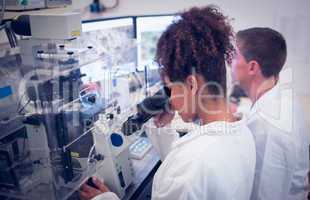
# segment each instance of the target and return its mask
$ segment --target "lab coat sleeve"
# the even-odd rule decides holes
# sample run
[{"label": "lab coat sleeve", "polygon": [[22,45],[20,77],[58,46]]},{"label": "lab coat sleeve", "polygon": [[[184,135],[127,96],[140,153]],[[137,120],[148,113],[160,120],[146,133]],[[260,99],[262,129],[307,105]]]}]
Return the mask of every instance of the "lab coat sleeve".
[{"label": "lab coat sleeve", "polygon": [[[279,138],[280,132],[278,135],[277,130],[272,129],[269,133],[266,145],[266,152],[263,158],[263,164],[262,170],[263,176],[260,177],[260,187],[258,197],[258,199],[276,199],[287,200],[291,182],[291,178],[293,174],[294,168],[294,163],[291,161],[295,161],[296,159],[294,152],[289,150],[289,148],[294,148],[293,138],[288,135],[283,134]],[[277,138],[271,138],[275,136]]]},{"label": "lab coat sleeve", "polygon": [[309,145],[310,141],[309,136],[310,130],[308,126],[308,124],[306,124],[305,117],[300,108],[295,108],[296,112],[300,115],[295,117],[296,122],[295,123],[295,134],[301,139],[297,141],[296,146],[297,150],[296,152],[296,156],[295,169],[293,174],[289,197],[290,200],[294,200],[305,199],[308,191],[308,179],[307,175],[310,168],[308,159],[309,157]]},{"label": "lab coat sleeve", "polygon": [[93,200],[120,200],[116,194],[112,192],[107,192],[105,193],[101,193],[103,194],[99,195],[92,199]]},{"label": "lab coat sleeve", "polygon": [[157,172],[154,178],[153,185],[152,196],[152,200],[169,200],[174,199],[181,200],[185,200],[189,199],[194,200],[206,199],[207,191],[202,192],[201,188],[206,188],[206,174],[201,173],[204,169],[195,165],[191,164],[192,160],[181,160],[184,162],[180,162],[180,159],[172,159],[168,157]]}]

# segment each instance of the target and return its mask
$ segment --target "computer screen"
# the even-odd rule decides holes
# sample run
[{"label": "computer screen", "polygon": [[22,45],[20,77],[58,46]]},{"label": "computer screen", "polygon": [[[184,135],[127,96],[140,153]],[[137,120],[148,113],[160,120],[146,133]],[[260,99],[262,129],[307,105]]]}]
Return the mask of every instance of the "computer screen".
[{"label": "computer screen", "polygon": [[83,35],[85,46],[91,45],[95,47],[95,50],[103,57],[98,62],[90,64],[89,66],[85,66],[81,68],[81,73],[85,75],[82,79],[83,85],[90,86],[95,84],[99,91],[105,102],[113,102],[117,101],[120,107],[126,109],[130,101],[128,101],[130,91],[142,87],[140,81],[138,85],[135,77],[137,62],[137,46],[136,42],[134,21],[133,17],[123,17],[125,18],[107,19],[99,21],[87,22],[82,24]]},{"label": "computer screen", "polygon": [[119,73],[124,73],[134,71],[136,67],[137,58],[137,53],[135,41],[134,36],[134,27],[132,18],[119,18],[117,19],[110,19],[90,22],[86,22],[82,24],[82,32],[83,30],[82,38],[82,42],[84,46],[93,46],[98,53],[103,57],[101,60],[91,66],[93,66],[90,71],[87,66],[80,70],[86,71],[89,76],[85,77],[85,79],[93,79],[98,80],[101,76],[102,72],[101,68],[108,68]]},{"label": "computer screen", "polygon": [[137,17],[136,26],[138,27],[136,28],[138,51],[138,60],[137,67],[138,71],[143,71],[146,66],[153,69],[158,67],[154,61],[156,50],[158,40],[160,36],[166,29],[174,21],[178,19],[178,15],[167,15],[163,16],[149,16]]},{"label": "computer screen", "polygon": [[93,46],[95,50],[102,57],[94,63],[84,66],[80,69],[84,77],[82,78],[83,84],[96,83],[103,88],[100,89],[104,91],[104,95],[108,100],[111,93],[111,85],[113,80],[113,76],[129,73],[136,70],[137,56],[137,49],[134,36],[135,31],[134,29],[133,18],[127,17],[128,18],[107,19],[95,21],[84,22],[82,25],[82,39],[80,42],[84,47]]}]

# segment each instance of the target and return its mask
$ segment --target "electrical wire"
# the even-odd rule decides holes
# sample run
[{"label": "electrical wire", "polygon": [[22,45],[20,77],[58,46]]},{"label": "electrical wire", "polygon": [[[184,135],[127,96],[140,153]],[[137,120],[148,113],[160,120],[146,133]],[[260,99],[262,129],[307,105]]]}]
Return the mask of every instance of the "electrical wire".
[{"label": "electrical wire", "polygon": [[14,32],[12,31],[11,26],[11,22],[7,21],[9,22],[6,22],[5,27],[5,31],[10,44],[11,48],[15,48],[17,46],[18,42],[18,40]]},{"label": "electrical wire", "polygon": [[31,101],[29,98],[28,100],[18,112],[20,115],[21,113]]},{"label": "electrical wire", "polygon": [[13,48],[14,48],[14,42],[11,36],[11,34],[9,29],[6,25],[5,30],[10,46]]},{"label": "electrical wire", "polygon": [[26,90],[19,99],[17,107],[17,110],[19,110],[21,106],[22,101],[23,99],[26,95],[26,93],[27,95]]},{"label": "electrical wire", "polygon": [[11,31],[12,32],[12,36],[15,42],[15,46],[18,46],[18,39],[15,33]]}]

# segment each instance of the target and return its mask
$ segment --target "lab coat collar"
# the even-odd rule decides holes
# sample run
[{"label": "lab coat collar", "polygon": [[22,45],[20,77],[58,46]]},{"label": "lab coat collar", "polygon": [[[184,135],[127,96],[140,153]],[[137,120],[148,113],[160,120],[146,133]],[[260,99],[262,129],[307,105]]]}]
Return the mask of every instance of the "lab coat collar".
[{"label": "lab coat collar", "polygon": [[226,135],[239,134],[238,128],[242,125],[245,125],[245,118],[243,117],[238,121],[234,122],[218,121],[212,122],[205,125],[199,126],[195,126],[195,128],[190,132],[181,138],[176,141],[172,144],[172,149],[179,147],[202,136],[217,136]]},{"label": "lab coat collar", "polygon": [[293,93],[292,88],[288,87],[285,85],[281,85],[278,83],[271,89],[261,96],[253,105],[247,118],[249,124],[259,118],[261,118],[269,122],[278,128],[288,132],[292,131],[293,121]]},{"label": "lab coat collar", "polygon": [[250,115],[249,116],[253,115],[259,111],[266,108],[266,105],[270,105],[270,99],[271,101],[275,100],[275,99],[279,92],[279,84],[276,84],[276,85],[266,92],[259,98],[256,101],[252,106],[250,111]]}]

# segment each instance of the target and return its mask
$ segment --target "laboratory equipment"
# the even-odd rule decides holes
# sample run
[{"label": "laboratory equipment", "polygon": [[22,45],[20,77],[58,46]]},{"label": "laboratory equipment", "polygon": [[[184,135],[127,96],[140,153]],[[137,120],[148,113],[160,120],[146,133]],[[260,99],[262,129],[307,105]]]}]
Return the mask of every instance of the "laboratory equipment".
[{"label": "laboratory equipment", "polygon": [[[42,14],[36,14],[30,15],[30,19],[31,35],[34,38],[42,39],[67,40],[74,38],[75,38],[81,35],[81,15],[78,13],[63,13],[59,14],[48,14],[50,15]],[[49,26],[45,26],[48,21]]]},{"label": "laboratory equipment", "polygon": [[[1,122],[8,127],[16,127],[16,129],[7,128],[0,135],[0,150],[6,153],[0,153],[1,162],[0,169],[0,197],[22,199],[41,199],[64,200],[70,198],[88,178],[94,175],[102,178],[112,191],[123,197],[127,189],[133,181],[133,171],[130,159],[129,146],[132,142],[121,132],[121,125],[127,117],[126,111],[131,107],[129,99],[131,95],[130,91],[138,88],[141,81],[135,81],[136,51],[136,44],[134,38],[133,22],[131,18],[99,22],[91,22],[80,25],[80,15],[74,13],[61,14],[21,16],[12,22],[14,33],[25,36],[19,41],[20,49],[17,60],[14,56],[14,60],[18,74],[11,73],[11,77],[3,76],[5,81],[1,86],[2,106],[8,108],[19,108],[12,112],[1,113]],[[11,64],[5,65],[6,61],[0,59],[0,69],[12,69]],[[50,30],[56,26],[58,30]],[[9,57],[4,53],[5,59]],[[13,124],[8,126],[8,121]]]},{"label": "laboratory equipment", "polygon": [[103,180],[110,190],[115,193],[121,198],[123,198],[127,189],[133,181],[134,173],[132,163],[130,157],[129,147],[132,141],[124,135],[121,131],[119,125],[121,120],[117,117],[118,113],[109,113],[107,114],[101,114],[99,120],[95,123],[95,127],[96,135],[95,133],[96,143],[96,149],[98,153],[104,153],[105,157],[102,167],[97,171],[96,176]]},{"label": "laboratory equipment", "polygon": [[6,10],[12,10],[16,11],[25,10],[40,9],[45,8],[45,0],[23,0],[25,1],[17,0],[7,0],[6,3]]},{"label": "laboratory equipment", "polygon": [[19,177],[15,172],[19,169],[16,170],[11,167],[14,163],[18,163],[22,161],[25,161],[29,147],[28,143],[26,143],[26,128],[23,122],[23,117],[18,116],[18,106],[17,97],[18,80],[22,77],[18,69],[21,63],[18,55],[7,55],[6,57],[0,59],[1,66],[5,67],[5,69],[1,68],[0,71],[0,125],[1,132],[0,137],[0,183],[0,188],[6,187],[7,188],[12,188],[17,187],[23,183],[24,183],[24,175],[21,173]]},{"label": "laboratory equipment", "polygon": [[[127,109],[131,107],[130,92],[142,87],[140,82],[136,76],[135,70],[136,62],[136,44],[134,38],[133,18],[121,18],[119,19],[103,20],[86,22],[82,24],[83,36],[85,45],[96,45],[97,52],[104,57],[104,62],[99,61],[94,65],[92,65],[92,75],[91,79],[84,77],[81,79],[85,80],[98,81],[103,79],[112,81],[107,81],[110,85],[104,84],[102,87],[104,99],[111,99],[108,104],[112,106],[107,109],[105,114],[101,113],[99,119],[95,124],[95,130],[96,152],[104,154],[105,158],[101,168],[97,170],[96,177],[103,180],[107,186],[121,198],[125,195],[126,189],[130,186],[133,181],[133,167],[130,159],[129,148],[131,141],[123,134],[119,125],[123,123],[123,119]],[[101,66],[110,66],[111,70],[107,73],[100,72]]]},{"label": "laboratory equipment", "polygon": [[57,65],[68,66],[76,64],[77,60],[81,60],[84,54],[83,62],[87,58],[86,53],[90,51],[87,47],[81,48],[74,48],[66,46],[66,43],[70,42],[81,35],[81,17],[79,13],[65,13],[63,14],[52,14],[48,15],[42,14],[34,14],[29,16],[21,15],[12,21],[12,28],[15,33],[24,36],[32,36],[29,38],[27,37],[19,41],[23,65],[28,66],[42,66],[54,68],[58,61]]},{"label": "laboratory equipment", "polygon": [[[1,109],[0,116],[0,126],[1,130],[0,137],[0,197],[19,199],[42,199],[61,200],[68,199],[80,186],[87,178],[93,175],[104,160],[104,155],[97,152],[94,134],[94,124],[98,119],[99,113],[104,109],[105,103],[100,92],[100,83],[82,80],[83,77],[87,77],[87,70],[80,69],[102,58],[93,47],[81,47],[77,38],[81,32],[80,14],[72,13],[69,14],[42,16],[34,15],[29,17],[29,24],[31,36],[26,37],[20,41],[20,51],[13,55],[4,54],[0,61],[0,105]],[[39,30],[35,21],[40,24],[41,29],[48,30],[50,25],[58,24],[54,19],[63,19],[63,24],[59,25],[57,30],[50,32]]]},{"label": "laboratory equipment", "polygon": [[72,0],[6,0],[6,10],[15,11],[21,11],[28,10],[41,9],[55,7],[61,7],[72,4]]},{"label": "laboratory equipment", "polygon": [[93,3],[90,4],[90,12],[99,13],[104,11],[105,10],[105,6],[101,4],[102,3],[98,0],[93,0]]},{"label": "laboratory equipment", "polygon": [[62,7],[67,6],[72,4],[72,0],[45,0],[46,4],[46,7],[49,8]]},{"label": "laboratory equipment", "polygon": [[[15,119],[16,130],[5,131],[8,137],[2,140],[0,146],[6,153],[0,154],[2,164],[0,169],[1,183],[0,196],[19,199],[35,199],[43,198],[64,200],[69,198],[90,176],[96,176],[103,180],[113,192],[117,193],[119,197],[124,197],[126,191],[133,181],[133,168],[130,158],[133,154],[130,150],[131,139],[147,120],[165,108],[162,104],[168,105],[169,97],[165,92],[163,97],[147,99],[137,106],[139,113],[126,122],[131,126],[139,125],[138,129],[122,130],[122,125],[134,111],[129,108],[144,99],[144,95],[137,95],[136,102],[131,99],[143,86],[144,72],[136,73],[137,45],[134,39],[134,28],[132,19],[128,18],[98,21],[83,23],[81,33],[81,28],[77,21],[81,18],[72,14],[62,14],[49,17],[33,16],[23,17],[23,21],[26,28],[19,32],[15,31],[26,36],[20,42],[20,51],[17,68],[21,76],[5,77],[5,81],[13,79],[10,90],[7,83],[3,85],[3,95],[6,99],[14,96],[9,96],[11,89],[13,94],[19,94],[15,99],[11,99],[2,104],[9,107],[9,103],[15,104],[18,109],[8,117],[8,113],[3,114],[3,118]],[[151,146],[148,144],[136,149],[136,158],[142,158]],[[44,31],[56,25],[58,30]],[[65,22],[57,26],[58,19]],[[154,79],[152,83],[156,83],[158,79]],[[148,77],[153,78],[152,72]],[[51,18],[50,22],[44,21]],[[1,61],[1,67],[5,68]]]},{"label": "laboratory equipment", "polygon": [[152,147],[152,145],[147,137],[140,137],[131,145],[129,149],[130,151],[130,156],[131,158],[141,160]]},{"label": "laboratory equipment", "polygon": [[146,123],[148,120],[157,115],[164,112],[169,112],[170,106],[170,98],[171,92],[169,88],[168,87],[164,87],[161,89],[152,96],[148,97],[145,98],[142,102],[137,105],[137,113],[131,116],[123,123],[122,128],[122,132],[126,135],[131,135],[141,129],[144,123]]}]

